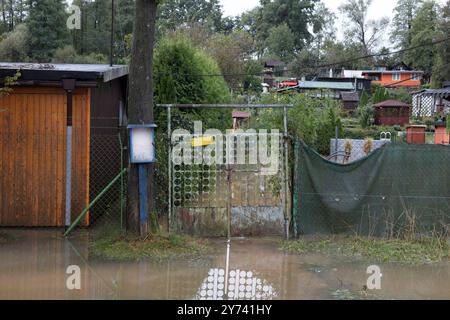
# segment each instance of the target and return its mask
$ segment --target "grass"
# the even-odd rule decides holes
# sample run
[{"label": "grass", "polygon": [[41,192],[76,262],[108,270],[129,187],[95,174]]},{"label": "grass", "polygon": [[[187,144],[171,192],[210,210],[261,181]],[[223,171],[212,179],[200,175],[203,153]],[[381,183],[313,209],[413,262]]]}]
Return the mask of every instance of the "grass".
[{"label": "grass", "polygon": [[7,243],[11,241],[15,240],[15,237],[12,235],[4,231],[0,231],[0,244]]},{"label": "grass", "polygon": [[444,238],[434,237],[411,240],[371,238],[354,236],[350,237],[329,236],[331,237],[305,238],[294,241],[287,241],[282,243],[281,249],[287,252],[296,254],[315,253],[319,253],[334,256],[341,256],[349,258],[359,258],[379,262],[391,262],[409,264],[417,264],[441,262],[449,259],[450,255],[450,250],[448,241]]},{"label": "grass", "polygon": [[93,256],[109,260],[132,261],[149,259],[153,260],[162,261],[167,259],[192,258],[199,258],[209,253],[211,249],[207,241],[185,236],[172,235],[167,237],[163,236],[153,236],[144,240],[134,236],[128,235],[122,232],[106,232],[94,238],[90,245],[90,252]]}]

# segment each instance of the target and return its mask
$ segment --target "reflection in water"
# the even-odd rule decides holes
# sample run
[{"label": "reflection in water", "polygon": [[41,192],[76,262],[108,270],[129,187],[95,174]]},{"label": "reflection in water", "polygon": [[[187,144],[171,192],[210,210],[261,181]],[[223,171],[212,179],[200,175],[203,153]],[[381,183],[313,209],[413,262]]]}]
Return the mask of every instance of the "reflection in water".
[{"label": "reflection in water", "polygon": [[270,300],[277,296],[273,288],[273,286],[264,279],[257,278],[252,271],[236,270],[229,271],[231,252],[231,240],[228,238],[226,248],[226,254],[225,269],[214,268],[209,270],[208,276],[203,282],[197,294],[196,299],[203,300]]},{"label": "reflection in water", "polygon": [[[0,244],[0,299],[206,299],[348,299],[450,299],[450,262],[433,265],[407,266],[392,264],[380,264],[383,276],[380,290],[360,293],[367,281],[366,266],[377,263],[334,259],[321,255],[288,255],[278,250],[279,239],[268,239],[234,240],[232,253],[227,265],[227,255],[223,253],[194,260],[174,260],[161,263],[151,261],[129,262],[118,262],[95,259],[89,256],[89,235],[78,236],[70,241],[63,238],[60,231],[49,230],[6,230],[15,235],[17,239],[9,243]],[[66,267],[77,264],[82,269],[81,290],[67,290],[66,285]],[[213,245],[223,249],[223,241],[213,241]]]},{"label": "reflection in water", "polygon": [[255,277],[252,271],[233,270],[229,272],[227,291],[225,285],[225,270],[216,268],[210,270],[208,274],[197,294],[196,299],[203,300],[268,300],[272,299],[277,296],[272,285],[265,280]]}]

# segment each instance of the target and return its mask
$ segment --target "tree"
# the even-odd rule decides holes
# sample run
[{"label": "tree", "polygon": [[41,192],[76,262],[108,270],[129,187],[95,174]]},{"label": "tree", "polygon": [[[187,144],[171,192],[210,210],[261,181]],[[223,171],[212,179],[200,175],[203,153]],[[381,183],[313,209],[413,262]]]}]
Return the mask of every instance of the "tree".
[{"label": "tree", "polygon": [[432,71],[434,62],[435,62],[437,50],[436,46],[428,45],[430,43],[436,40],[438,33],[438,18],[439,6],[435,0],[429,0],[424,2],[418,11],[412,23],[411,34],[411,47],[422,46],[422,47],[406,52],[404,56],[405,63],[417,69],[425,71],[427,77],[431,76]]},{"label": "tree", "polygon": [[[158,4],[158,0],[136,0],[135,9],[135,20],[133,36],[133,42],[131,59],[129,77],[128,110],[128,119],[130,124],[149,124],[153,122],[153,52],[155,37],[156,12]],[[127,206],[128,210],[127,227],[130,231],[138,232],[143,236],[148,235],[148,224],[140,224],[139,214],[138,168],[134,165],[130,165],[129,172]],[[154,165],[149,165],[145,167],[148,180],[148,197],[149,201],[148,206],[149,212],[153,213],[153,185]]]},{"label": "tree", "polygon": [[62,48],[58,48],[55,52],[51,63],[58,63],[81,64],[104,64],[108,63],[108,59],[104,54],[98,53],[93,52],[89,54],[81,55],[78,54],[75,49],[72,45],[68,45]]},{"label": "tree", "polygon": [[236,91],[240,91],[243,87],[243,83],[245,70],[245,62],[252,50],[253,45],[253,41],[249,35],[242,31],[236,31],[228,35],[217,33],[211,36],[207,41],[205,51],[217,62],[226,81],[231,88]]},{"label": "tree", "polygon": [[243,13],[242,14],[236,22],[236,29],[243,30],[249,33],[254,40],[256,40],[257,32],[257,20],[260,8],[261,7],[257,7],[253,9]]},{"label": "tree", "polygon": [[119,62],[124,62],[125,60],[131,53],[127,45],[126,39],[131,35],[133,31],[134,15],[134,4],[135,0],[117,0],[116,14],[115,29],[116,50],[116,54],[119,58]]},{"label": "tree", "polygon": [[268,36],[265,42],[265,46],[267,49],[267,55],[274,58],[277,58],[285,62],[290,61],[295,52],[295,36],[286,23],[270,28]]},{"label": "tree", "polygon": [[[111,36],[112,0],[74,0],[73,4],[80,7],[82,14],[82,26],[81,30],[72,30],[73,41],[73,45],[79,55],[86,55],[92,53],[102,54],[106,56],[110,55]],[[114,54],[116,62],[125,63],[130,54],[130,47],[128,44],[127,39],[132,37],[134,16],[134,0],[115,0],[115,6],[114,10],[115,14],[114,44]]]},{"label": "tree", "polygon": [[9,32],[13,31],[16,26],[23,23],[28,12],[29,8],[30,1],[24,0],[0,0],[1,21],[0,26],[0,33],[9,31]]},{"label": "tree", "polygon": [[313,37],[312,46],[316,52],[316,55],[319,60],[322,58],[322,50],[325,43],[331,41],[335,41],[336,28],[335,26],[336,16],[321,2],[316,5],[315,10],[315,15],[317,18],[317,22],[315,25],[315,29],[313,29]]},{"label": "tree", "polygon": [[80,30],[72,30],[74,46],[78,54],[82,55],[94,52],[102,53],[106,55],[110,55],[111,14],[111,0],[75,0],[73,4],[80,6],[82,14],[82,25]]},{"label": "tree", "polygon": [[[450,41],[446,41],[438,45],[437,51],[436,62],[433,67],[433,72],[432,83],[433,87],[437,88],[441,87],[444,81],[450,81]],[[439,38],[445,38],[449,36],[450,32],[450,0],[446,4],[443,9],[443,14],[440,20],[439,29]],[[449,124],[450,120],[446,122]]]},{"label": "tree", "polygon": [[255,60],[250,59],[245,62],[245,73],[246,75],[244,79],[243,87],[244,91],[248,94],[259,94],[262,92],[262,88],[261,77],[259,76],[263,71],[263,67],[261,63]]},{"label": "tree", "polygon": [[0,43],[0,61],[14,62],[21,61],[25,62],[29,60],[27,53],[29,50],[28,41],[28,29],[25,24],[22,24],[17,26],[14,30],[3,35],[4,39]]},{"label": "tree", "polygon": [[390,66],[395,65],[398,60],[398,55],[396,54],[391,54],[391,50],[389,48],[383,47],[379,50],[378,54],[383,54],[375,59],[375,64],[378,66]]},{"label": "tree", "polygon": [[159,8],[158,19],[159,28],[165,31],[175,31],[178,27],[199,23],[206,26],[213,31],[217,31],[221,29],[222,23],[222,14],[219,0],[165,0]]},{"label": "tree", "polygon": [[155,84],[155,97],[159,103],[223,103],[229,100],[229,90],[224,78],[220,76],[221,72],[218,64],[201,50],[195,47],[189,39],[177,37],[169,37],[163,39],[159,42],[155,52],[155,64],[154,68]]},{"label": "tree", "polygon": [[392,21],[392,30],[390,36],[391,41],[397,44],[401,48],[407,48],[411,46],[411,34],[412,24],[418,10],[423,2],[423,0],[398,0],[397,4],[394,10],[395,15]]},{"label": "tree", "polygon": [[347,18],[345,32],[348,42],[352,42],[357,44],[360,46],[362,54],[366,55],[370,54],[374,50],[388,25],[390,19],[386,18],[383,18],[379,20],[374,20],[368,19],[368,10],[373,0],[347,0],[339,9],[342,14]]},{"label": "tree", "polygon": [[65,0],[40,0],[31,2],[29,17],[27,20],[28,31],[29,55],[34,61],[41,62],[50,62],[56,49],[62,47],[68,43],[69,37],[66,23],[67,21],[67,16],[65,12]]},{"label": "tree", "polygon": [[349,43],[327,40],[322,47],[322,60],[324,64],[335,64],[339,62],[341,64],[333,66],[334,69],[349,69],[354,70],[370,68],[373,64],[373,59],[370,58],[366,59],[358,59],[361,55],[361,48],[359,44],[351,42]]},{"label": "tree", "polygon": [[320,63],[316,54],[313,50],[309,50],[303,49],[300,53],[296,55],[294,59],[288,64],[287,69],[289,70],[288,74],[292,77],[300,78],[301,77],[312,78],[316,76],[321,70],[316,69],[315,66]]},{"label": "tree", "polygon": [[261,6],[254,12],[256,25],[255,28],[256,36],[259,46],[260,55],[264,54],[266,47],[266,40],[269,36],[274,35],[274,28],[285,24],[289,29],[294,39],[293,44],[289,51],[294,52],[298,52],[305,47],[305,45],[309,44],[313,37],[309,30],[312,25],[316,32],[319,28],[319,21],[315,13],[315,5],[319,2],[316,0],[261,0]]}]

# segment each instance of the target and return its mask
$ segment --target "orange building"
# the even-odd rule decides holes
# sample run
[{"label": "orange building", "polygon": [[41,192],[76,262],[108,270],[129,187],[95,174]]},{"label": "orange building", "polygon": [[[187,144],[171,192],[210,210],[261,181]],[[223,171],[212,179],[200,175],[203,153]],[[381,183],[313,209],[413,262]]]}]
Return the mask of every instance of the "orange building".
[{"label": "orange building", "polygon": [[361,72],[364,78],[372,80],[372,83],[386,87],[401,87],[416,88],[420,87],[423,75],[423,71],[407,70],[366,70]]}]

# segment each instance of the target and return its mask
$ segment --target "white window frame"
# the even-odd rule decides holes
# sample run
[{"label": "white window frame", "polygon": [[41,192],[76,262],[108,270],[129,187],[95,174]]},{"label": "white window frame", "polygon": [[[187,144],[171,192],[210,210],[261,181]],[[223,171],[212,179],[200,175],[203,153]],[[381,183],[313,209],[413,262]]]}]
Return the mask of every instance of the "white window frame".
[{"label": "white window frame", "polygon": [[399,73],[393,73],[392,76],[392,80],[395,81],[400,81],[401,79],[401,74]]}]

